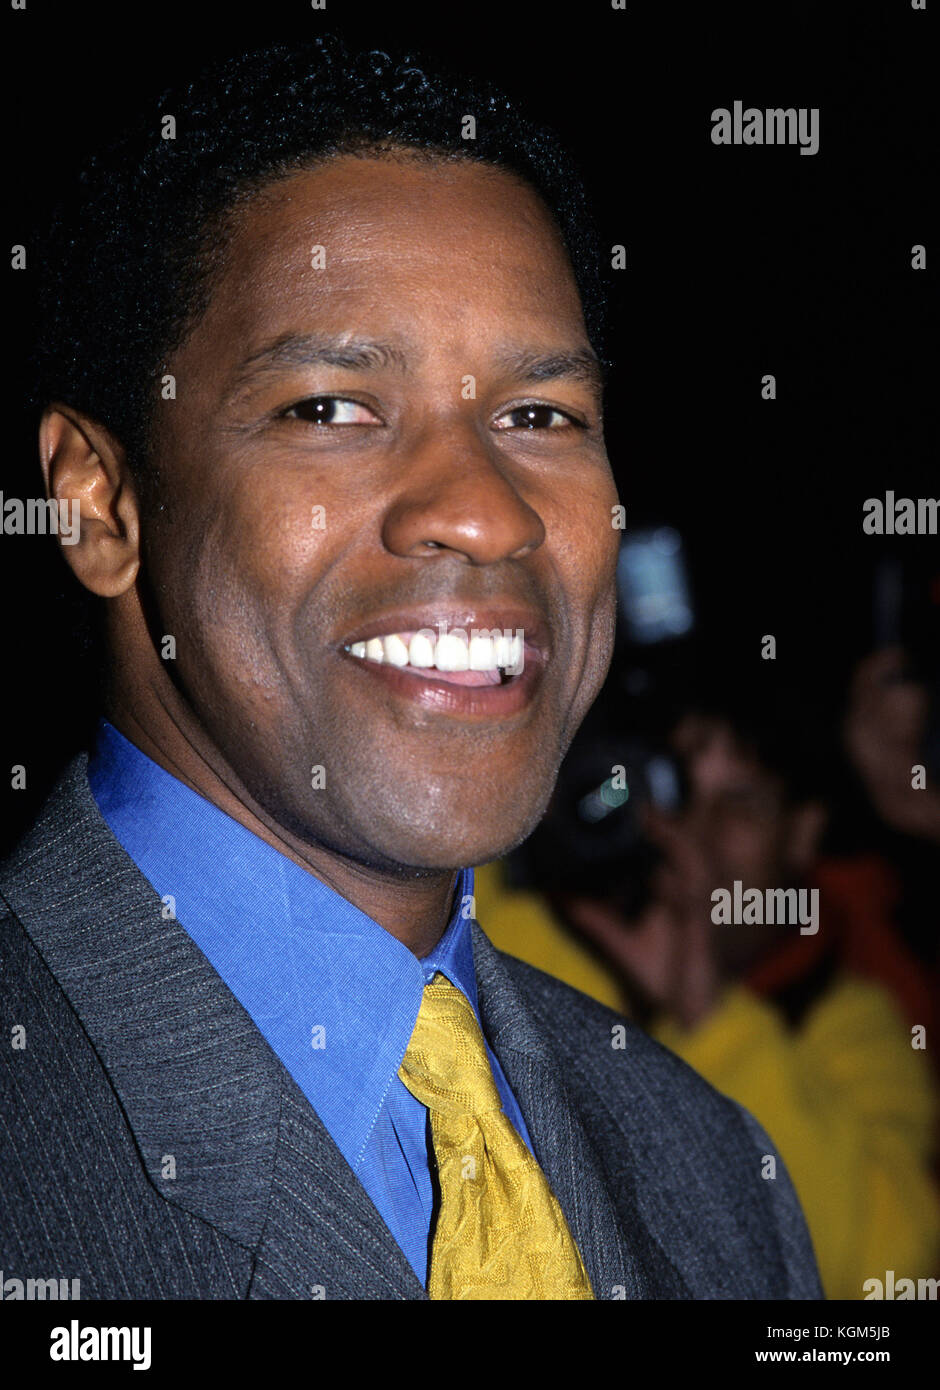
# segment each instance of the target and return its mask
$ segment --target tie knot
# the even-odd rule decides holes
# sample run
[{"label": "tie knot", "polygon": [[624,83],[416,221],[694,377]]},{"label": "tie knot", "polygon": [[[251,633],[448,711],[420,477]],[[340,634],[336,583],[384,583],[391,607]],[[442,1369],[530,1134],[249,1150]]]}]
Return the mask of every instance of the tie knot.
[{"label": "tie knot", "polygon": [[481,1114],[503,1108],[493,1076],[482,1033],[469,1000],[439,971],[425,988],[416,1024],[399,1071],[400,1078],[416,1098],[433,1111],[450,1115]]}]

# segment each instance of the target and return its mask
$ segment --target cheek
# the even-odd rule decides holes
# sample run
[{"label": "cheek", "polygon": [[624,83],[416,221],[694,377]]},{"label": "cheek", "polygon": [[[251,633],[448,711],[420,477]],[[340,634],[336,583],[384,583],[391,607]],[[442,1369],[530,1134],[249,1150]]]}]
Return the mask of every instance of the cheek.
[{"label": "cheek", "polygon": [[565,576],[567,588],[580,602],[585,616],[591,616],[593,602],[613,586],[621,532],[614,527],[613,509],[618,498],[608,466],[599,466],[596,471],[578,475],[576,486],[567,486],[545,501],[540,509],[546,528],[554,561]]},{"label": "cheek", "polygon": [[569,519],[560,523],[575,613],[582,614],[587,640],[586,669],[593,674],[600,666],[606,672],[613,643],[616,614],[615,580],[620,534],[612,524],[611,508],[617,498],[610,477],[602,479],[582,502],[578,510],[569,512]]},{"label": "cheek", "polygon": [[617,499],[609,474],[588,490],[582,490],[556,518],[551,533],[553,560],[568,598],[569,626],[565,635],[568,649],[559,653],[567,671],[564,685],[563,740],[568,744],[596,698],[607,674],[613,651],[616,622],[615,576],[620,534],[611,524],[611,507]]},{"label": "cheek", "polygon": [[197,687],[209,684],[213,671],[224,671],[228,680],[270,686],[277,683],[278,662],[271,653],[288,652],[288,637],[300,597],[309,585],[309,577],[325,564],[331,533],[324,519],[302,495],[245,488],[228,492],[220,490],[201,508],[179,509],[172,525],[155,533],[147,550],[160,617],[177,636],[179,672]]}]

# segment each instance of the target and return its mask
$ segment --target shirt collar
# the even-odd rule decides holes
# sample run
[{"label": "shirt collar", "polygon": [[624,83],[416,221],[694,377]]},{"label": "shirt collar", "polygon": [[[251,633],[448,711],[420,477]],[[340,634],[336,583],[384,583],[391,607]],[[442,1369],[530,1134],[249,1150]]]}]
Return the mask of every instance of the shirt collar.
[{"label": "shirt collar", "polygon": [[451,919],[435,949],[422,961],[364,912],[160,767],[103,719],[88,772],[89,784],[101,814],[119,842],[163,900],[165,914],[175,916],[237,998],[307,1096],[351,1166],[356,1168],[410,1040],[426,984],[438,969],[466,994],[480,1019],[471,932],[473,869],[459,870]]}]

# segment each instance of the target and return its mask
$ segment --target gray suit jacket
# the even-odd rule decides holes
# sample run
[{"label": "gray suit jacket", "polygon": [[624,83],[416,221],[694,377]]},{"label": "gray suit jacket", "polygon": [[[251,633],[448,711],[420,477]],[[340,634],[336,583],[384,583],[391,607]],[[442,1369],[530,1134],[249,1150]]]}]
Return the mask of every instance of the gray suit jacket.
[{"label": "gray suit jacket", "polygon": [[[162,918],[160,899],[109,831],[90,794],[83,755],[70,765],[33,827],[0,874],[0,1230],[0,1267],[4,1278],[80,1278],[82,1299],[424,1299],[428,1295],[321,1121],[255,1025],[177,921]],[[774,1179],[761,1175],[772,1142],[751,1116],[620,1016],[553,978],[496,950],[474,922],[473,943],[483,1027],[522,1108],[535,1151],[568,1220],[598,1299],[822,1298],[812,1247],[793,1188],[779,1158]]]}]

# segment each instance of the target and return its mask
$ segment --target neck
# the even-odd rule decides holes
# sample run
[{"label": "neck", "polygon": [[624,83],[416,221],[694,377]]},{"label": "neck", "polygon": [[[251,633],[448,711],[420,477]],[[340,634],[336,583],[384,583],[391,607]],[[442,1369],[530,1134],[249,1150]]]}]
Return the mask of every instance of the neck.
[{"label": "neck", "polygon": [[451,917],[457,870],[444,870],[416,877],[402,877],[383,872],[299,837],[277,823],[251,795],[205,731],[179,701],[172,709],[151,701],[145,710],[113,688],[105,702],[105,715],[115,728],[162,768],[364,912],[421,959],[430,953],[440,940]]}]

